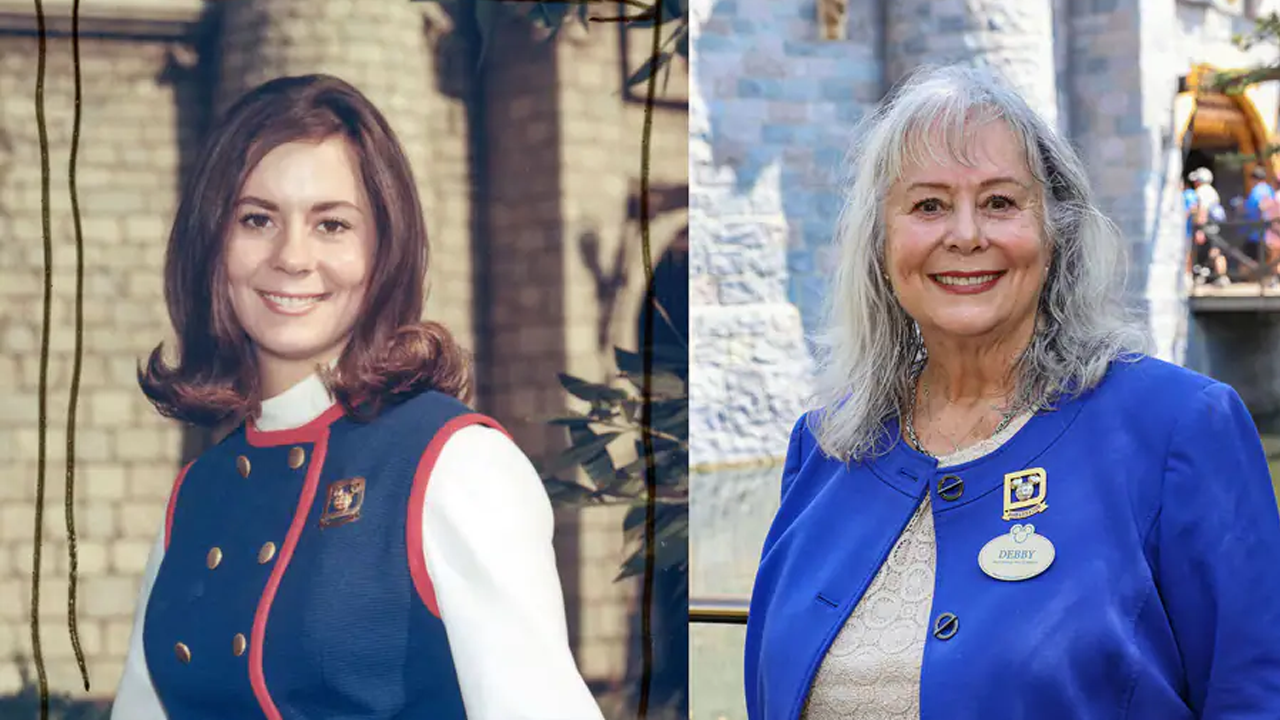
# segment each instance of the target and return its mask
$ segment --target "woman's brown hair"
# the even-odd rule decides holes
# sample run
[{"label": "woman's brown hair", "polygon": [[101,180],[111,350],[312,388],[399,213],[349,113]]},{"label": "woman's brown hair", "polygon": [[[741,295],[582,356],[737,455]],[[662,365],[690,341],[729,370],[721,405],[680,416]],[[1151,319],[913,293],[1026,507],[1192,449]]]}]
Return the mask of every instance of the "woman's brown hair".
[{"label": "woman's brown hair", "polygon": [[377,240],[372,273],[361,313],[335,369],[321,374],[333,394],[350,415],[367,418],[399,399],[431,388],[470,401],[471,371],[469,359],[442,324],[421,321],[429,254],[425,221],[410,166],[396,136],[380,112],[357,89],[337,78],[319,74],[273,79],[248,92],[230,107],[213,131],[184,190],[168,242],[165,265],[165,299],[177,338],[178,360],[171,368],[162,358],[163,343],[155,348],[137,376],[143,392],[162,415],[209,427],[256,412],[261,400],[257,364],[249,339],[234,315],[225,281],[223,249],[235,201],[249,173],[265,155],[284,143],[344,137],[355,153],[374,216]]}]

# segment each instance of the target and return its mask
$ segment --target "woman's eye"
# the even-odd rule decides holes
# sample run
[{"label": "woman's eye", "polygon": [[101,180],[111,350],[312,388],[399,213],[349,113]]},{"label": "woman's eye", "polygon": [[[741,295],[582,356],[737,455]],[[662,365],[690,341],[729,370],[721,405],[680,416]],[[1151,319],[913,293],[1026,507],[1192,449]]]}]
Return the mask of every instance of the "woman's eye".
[{"label": "woman's eye", "polygon": [[1016,203],[1010,198],[1006,196],[992,196],[988,201],[988,205],[994,210],[1006,210],[1016,208]]},{"label": "woman's eye", "polygon": [[913,210],[921,211],[927,214],[933,214],[939,212],[943,209],[942,203],[939,200],[930,198],[918,202],[913,208]]},{"label": "woman's eye", "polygon": [[338,219],[327,219],[320,222],[320,227],[325,234],[336,234],[351,229],[351,225],[346,221]]},{"label": "woman's eye", "polygon": [[258,213],[249,213],[244,215],[240,219],[240,224],[243,226],[253,230],[261,230],[266,228],[270,223],[270,218],[264,214]]}]

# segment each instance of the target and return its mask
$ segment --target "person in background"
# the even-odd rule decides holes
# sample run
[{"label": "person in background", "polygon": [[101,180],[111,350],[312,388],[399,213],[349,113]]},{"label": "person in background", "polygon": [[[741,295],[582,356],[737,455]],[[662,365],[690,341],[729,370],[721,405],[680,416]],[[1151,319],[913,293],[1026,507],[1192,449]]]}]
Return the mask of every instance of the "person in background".
[{"label": "person in background", "polygon": [[857,128],[852,173],[835,241],[838,250],[812,408],[794,425],[783,469],[779,507],[764,543],[751,597],[744,648],[745,701],[749,720],[1208,720],[1280,718],[1280,517],[1266,457],[1254,420],[1235,389],[1152,356],[1145,324],[1125,300],[1126,242],[1118,228],[1097,209],[1083,163],[1066,141],[1011,88],[979,69],[948,67],[917,72]]},{"label": "person in background", "polygon": [[1221,249],[1209,241],[1209,235],[1220,237],[1220,224],[1226,221],[1226,214],[1219,195],[1213,184],[1213,173],[1206,167],[1200,167],[1192,171],[1188,177],[1194,188],[1197,198],[1195,242],[1207,248],[1205,255],[1210,269],[1211,283],[1220,286],[1230,285],[1228,274],[1228,259]]},{"label": "person in background", "polygon": [[1275,191],[1269,183],[1265,167],[1259,163],[1251,172],[1251,187],[1244,203],[1243,219],[1250,224],[1246,229],[1246,253],[1251,259],[1256,259],[1260,266],[1260,277],[1265,285],[1273,288],[1278,280],[1268,268],[1269,263],[1268,240],[1271,222],[1276,218],[1276,202]]},{"label": "person in background", "polygon": [[1209,246],[1202,242],[1196,242],[1196,223],[1198,215],[1198,195],[1189,179],[1184,178],[1182,195],[1186,225],[1186,238],[1191,244],[1190,256],[1188,261],[1194,284],[1201,285],[1208,281],[1211,271],[1208,265],[1208,254]]}]

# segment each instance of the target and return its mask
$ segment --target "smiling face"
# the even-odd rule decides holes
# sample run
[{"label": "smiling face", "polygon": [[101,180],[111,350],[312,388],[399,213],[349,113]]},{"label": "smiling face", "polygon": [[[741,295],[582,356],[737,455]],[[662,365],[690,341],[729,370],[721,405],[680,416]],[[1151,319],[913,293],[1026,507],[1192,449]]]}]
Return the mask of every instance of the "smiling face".
[{"label": "smiling face", "polygon": [[1011,336],[1029,336],[1034,327],[1037,301],[1045,279],[1052,251],[1042,239],[1041,190],[1025,162],[1019,140],[1003,122],[986,122],[973,131],[966,164],[950,157],[926,158],[906,165],[886,198],[885,214],[887,225],[886,264],[890,281],[901,305],[918,323],[927,343],[983,339],[994,343]]},{"label": "smiling face", "polygon": [[316,365],[327,363],[340,355],[360,313],[371,273],[376,239],[369,201],[350,145],[340,136],[317,142],[288,142],[268,152],[248,176],[236,202],[226,238],[224,259],[229,295],[236,318],[251,340],[257,356],[264,398],[276,395],[312,373]]}]

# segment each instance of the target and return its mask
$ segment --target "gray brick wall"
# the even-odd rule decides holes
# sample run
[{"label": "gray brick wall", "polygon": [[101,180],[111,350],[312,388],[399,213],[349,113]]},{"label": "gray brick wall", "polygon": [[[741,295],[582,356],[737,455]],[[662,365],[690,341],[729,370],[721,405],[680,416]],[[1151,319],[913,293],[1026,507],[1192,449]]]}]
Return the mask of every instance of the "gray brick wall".
[{"label": "gray brick wall", "polygon": [[885,48],[888,82],[895,83],[920,65],[965,62],[986,66],[1006,77],[1042,115],[1052,122],[1056,121],[1057,103],[1052,4],[1045,0],[898,0],[885,3],[887,14]]},{"label": "gray brick wall", "polygon": [[[81,636],[95,692],[113,692],[126,646],[140,573],[163,516],[165,499],[180,464],[181,429],[155,415],[136,387],[135,362],[165,337],[168,327],[160,276],[167,222],[174,209],[181,153],[194,119],[177,111],[177,95],[190,92],[194,79],[178,72],[168,84],[157,81],[168,65],[164,43],[83,38],[84,99],[78,176],[86,261],[84,357],[78,416],[76,513],[80,574],[79,615]],[[35,112],[36,45],[35,38],[0,34],[0,292],[0,459],[6,468],[0,496],[0,695],[17,689],[20,663],[30,667],[29,604],[38,437],[36,427],[41,307],[40,161]],[[54,255],[47,484],[41,608],[42,636],[50,688],[67,693],[80,685],[66,625],[68,564],[63,507],[65,436],[73,347],[74,247],[67,184],[73,97],[70,42],[50,39],[45,93],[49,127]]]},{"label": "gray brick wall", "polygon": [[850,128],[882,93],[883,69],[879,54],[880,9],[872,0],[850,2],[847,41],[821,41],[815,2],[778,3],[761,0],[707,0],[691,5],[696,27],[693,102],[690,119],[692,336],[691,361],[698,368],[691,393],[692,461],[696,464],[736,463],[780,455],[810,385],[805,333],[817,327],[824,293],[822,271],[833,260],[828,245],[841,202],[838,177],[848,145]]}]

